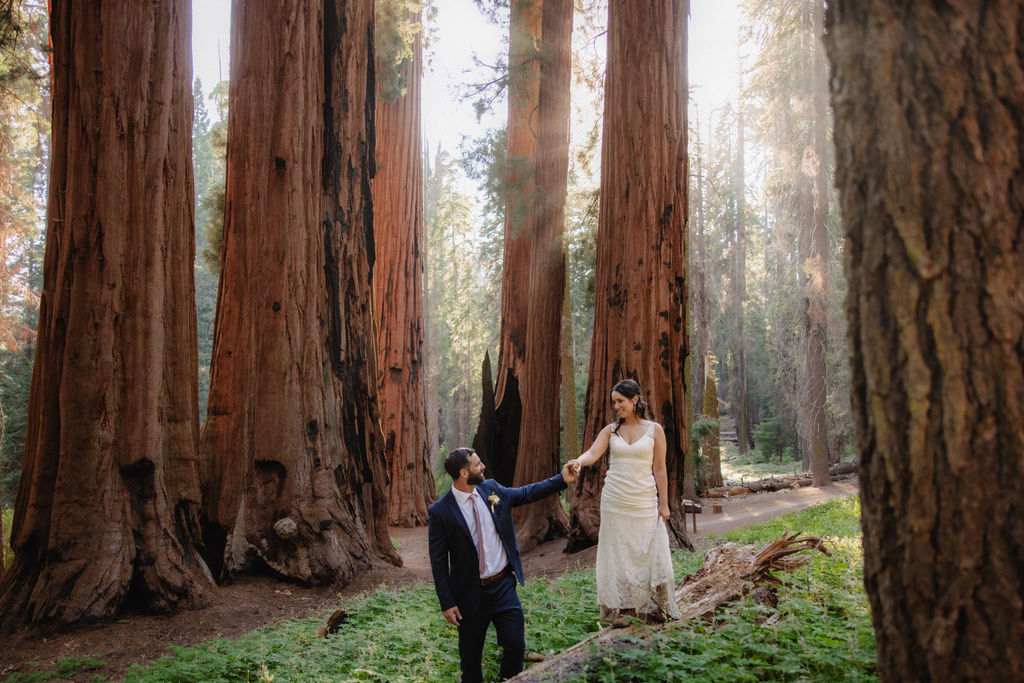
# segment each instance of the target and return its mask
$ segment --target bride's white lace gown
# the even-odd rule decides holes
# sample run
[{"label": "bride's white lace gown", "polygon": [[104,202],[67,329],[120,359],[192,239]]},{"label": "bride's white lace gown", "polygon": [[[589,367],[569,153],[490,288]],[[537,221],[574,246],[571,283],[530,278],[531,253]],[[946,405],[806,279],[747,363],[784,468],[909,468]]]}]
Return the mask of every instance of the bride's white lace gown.
[{"label": "bride's white lace gown", "polygon": [[667,528],[658,514],[657,491],[652,468],[654,452],[653,421],[643,436],[631,444],[617,434],[612,434],[610,441],[610,465],[603,485],[600,509],[601,513],[596,566],[597,596],[602,620],[611,621],[624,609],[634,609],[637,615],[661,612],[671,618],[679,618],[680,614],[674,602],[674,579]]}]

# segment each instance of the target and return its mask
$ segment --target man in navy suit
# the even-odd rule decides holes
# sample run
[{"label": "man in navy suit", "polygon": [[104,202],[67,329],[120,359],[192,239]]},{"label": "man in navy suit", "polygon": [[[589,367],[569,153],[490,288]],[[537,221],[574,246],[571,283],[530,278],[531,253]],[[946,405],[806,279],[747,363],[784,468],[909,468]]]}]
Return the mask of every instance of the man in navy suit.
[{"label": "man in navy suit", "polygon": [[428,524],[429,552],[435,587],[445,619],[458,628],[462,683],[482,682],[482,653],[488,624],[495,623],[498,643],[503,649],[500,673],[502,681],[522,671],[525,651],[525,636],[523,612],[516,590],[516,583],[525,581],[510,508],[538,500],[562,490],[577,477],[566,468],[553,478],[518,488],[507,488],[493,480],[484,480],[484,465],[472,448],[459,448],[445,458],[445,469],[453,478],[452,490],[429,507]]}]

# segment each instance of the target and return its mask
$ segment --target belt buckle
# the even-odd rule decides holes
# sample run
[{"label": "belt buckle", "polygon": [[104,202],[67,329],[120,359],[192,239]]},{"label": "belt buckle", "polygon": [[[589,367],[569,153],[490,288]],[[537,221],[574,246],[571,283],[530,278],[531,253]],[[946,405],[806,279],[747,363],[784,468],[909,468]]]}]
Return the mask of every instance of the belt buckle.
[{"label": "belt buckle", "polygon": [[484,587],[491,585],[497,582],[504,577],[507,573],[508,569],[508,564],[504,568],[497,573],[489,577],[481,578],[481,586]]}]

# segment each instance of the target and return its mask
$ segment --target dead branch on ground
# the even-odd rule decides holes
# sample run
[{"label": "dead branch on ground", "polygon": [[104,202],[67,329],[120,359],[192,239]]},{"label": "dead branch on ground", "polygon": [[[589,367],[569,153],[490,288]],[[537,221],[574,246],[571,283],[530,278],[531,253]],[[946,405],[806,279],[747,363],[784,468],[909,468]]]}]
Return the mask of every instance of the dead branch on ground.
[{"label": "dead branch on ground", "polygon": [[[760,550],[755,546],[742,546],[731,543],[714,548],[708,553],[700,570],[684,579],[675,589],[675,599],[682,615],[681,621],[711,616],[722,605],[745,596],[759,586],[775,586],[784,582],[772,573],[778,571],[792,571],[806,565],[813,556],[809,554],[796,556],[797,553],[818,551],[831,556],[819,537],[793,534],[777,539]],[[603,649],[613,647],[613,641],[624,635],[643,637],[645,633],[672,628],[682,622],[676,621],[663,624],[653,624],[638,628],[634,626],[619,629],[605,628],[558,654],[526,670],[511,680],[523,682],[535,682],[559,680],[573,673],[578,673],[592,656],[591,642]]]}]

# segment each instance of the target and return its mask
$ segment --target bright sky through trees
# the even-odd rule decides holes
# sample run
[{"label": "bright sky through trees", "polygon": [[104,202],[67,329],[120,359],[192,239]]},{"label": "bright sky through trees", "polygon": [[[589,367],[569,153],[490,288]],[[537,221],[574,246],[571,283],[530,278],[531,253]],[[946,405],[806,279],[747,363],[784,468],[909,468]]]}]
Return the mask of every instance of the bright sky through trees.
[{"label": "bright sky through trees", "polygon": [[[486,69],[475,67],[474,56],[487,66],[497,63],[507,49],[506,30],[491,24],[477,8],[473,0],[434,0],[437,14],[426,56],[422,104],[425,135],[433,153],[438,142],[451,153],[456,152],[463,136],[478,137],[485,129],[501,126],[507,110],[504,100],[478,124],[471,101],[460,101],[461,84],[494,78]],[[737,86],[737,38],[739,18],[738,3],[727,0],[691,0],[691,17],[689,35],[689,67],[694,99],[704,113],[721,106],[734,99]],[[228,78],[230,31],[230,0],[193,0],[193,70],[208,93],[221,78]]]}]

